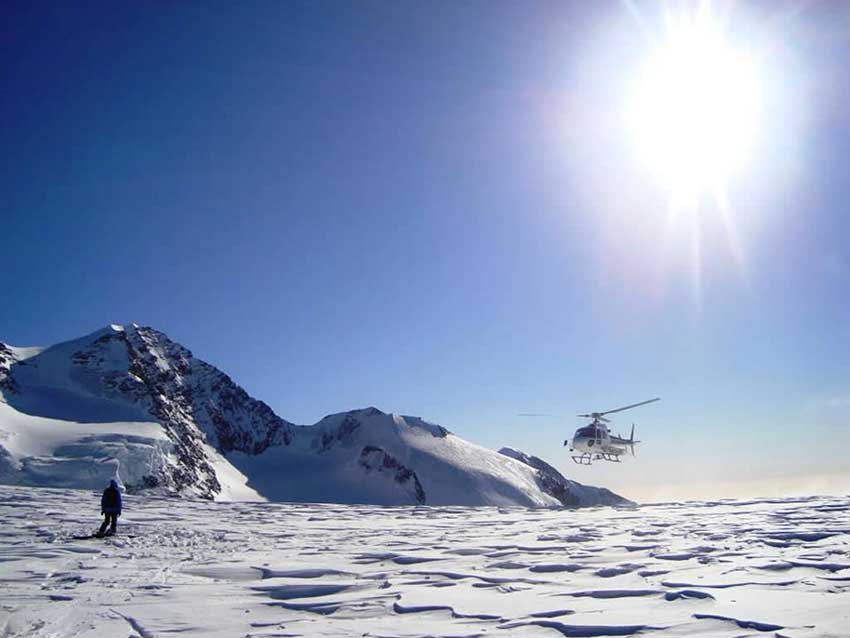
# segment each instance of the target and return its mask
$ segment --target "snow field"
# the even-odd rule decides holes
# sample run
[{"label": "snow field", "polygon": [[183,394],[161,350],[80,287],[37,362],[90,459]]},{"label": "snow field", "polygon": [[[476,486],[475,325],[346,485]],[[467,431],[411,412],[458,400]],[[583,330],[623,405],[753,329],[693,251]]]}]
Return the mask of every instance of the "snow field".
[{"label": "snow field", "polygon": [[76,540],[73,536],[90,532],[99,523],[99,492],[7,486],[0,489],[0,636],[300,636],[650,636],[834,638],[848,636],[850,613],[850,498],[781,499],[656,505],[624,510],[605,508],[571,510],[494,507],[391,507],[323,504],[235,503],[130,495],[115,538]]}]

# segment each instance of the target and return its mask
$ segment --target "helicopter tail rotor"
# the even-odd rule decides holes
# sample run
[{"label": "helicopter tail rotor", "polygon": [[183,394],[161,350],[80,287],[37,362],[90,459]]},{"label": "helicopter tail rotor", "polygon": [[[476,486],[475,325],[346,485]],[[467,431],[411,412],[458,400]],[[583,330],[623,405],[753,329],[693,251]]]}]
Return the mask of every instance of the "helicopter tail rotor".
[{"label": "helicopter tail rotor", "polygon": [[640,441],[634,439],[634,435],[635,427],[633,422],[632,426],[629,441],[629,445],[631,452],[632,456],[635,456],[635,444],[640,443]]}]

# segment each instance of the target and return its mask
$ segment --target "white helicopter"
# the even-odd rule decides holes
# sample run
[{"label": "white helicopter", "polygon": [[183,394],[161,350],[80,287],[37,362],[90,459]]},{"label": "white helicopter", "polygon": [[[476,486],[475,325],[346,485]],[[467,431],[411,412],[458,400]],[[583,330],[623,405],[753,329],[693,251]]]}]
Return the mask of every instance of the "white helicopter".
[{"label": "white helicopter", "polygon": [[612,435],[606,423],[611,422],[604,416],[658,401],[661,398],[656,398],[603,412],[594,412],[577,416],[593,419],[591,423],[578,429],[572,439],[564,440],[564,446],[569,446],[570,452],[579,452],[571,457],[576,464],[591,465],[592,460],[604,460],[614,462],[620,462],[620,456],[625,453],[628,448],[634,456],[634,444],[641,442],[634,440],[634,425],[632,423],[631,436],[627,439],[619,435]]}]

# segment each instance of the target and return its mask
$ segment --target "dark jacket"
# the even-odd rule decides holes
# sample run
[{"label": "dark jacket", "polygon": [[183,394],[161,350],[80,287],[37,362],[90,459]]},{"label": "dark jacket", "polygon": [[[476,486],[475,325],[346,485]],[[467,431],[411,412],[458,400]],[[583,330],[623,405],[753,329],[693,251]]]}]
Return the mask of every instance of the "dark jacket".
[{"label": "dark jacket", "polygon": [[120,490],[116,481],[112,480],[109,487],[104,490],[101,501],[101,506],[102,514],[111,513],[120,515],[122,511],[122,499]]}]

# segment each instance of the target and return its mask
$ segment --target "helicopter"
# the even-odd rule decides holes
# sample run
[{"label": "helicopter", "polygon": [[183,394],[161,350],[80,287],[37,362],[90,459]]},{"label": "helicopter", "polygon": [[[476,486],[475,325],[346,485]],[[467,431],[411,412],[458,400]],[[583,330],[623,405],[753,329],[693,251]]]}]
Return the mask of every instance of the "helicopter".
[{"label": "helicopter", "polygon": [[606,415],[630,409],[658,401],[660,397],[648,400],[611,410],[577,415],[580,417],[593,419],[591,423],[576,430],[572,440],[568,439],[564,441],[564,446],[569,446],[570,452],[578,452],[570,457],[575,463],[583,465],[591,465],[593,460],[603,460],[613,462],[620,462],[620,457],[629,448],[634,457],[634,444],[641,442],[634,440],[634,423],[632,427],[630,437],[627,439],[619,435],[612,435],[606,423],[610,423],[609,419],[605,418]]}]

